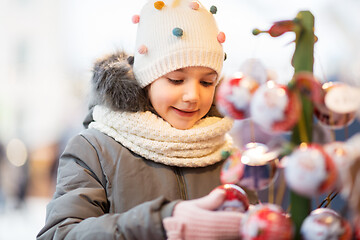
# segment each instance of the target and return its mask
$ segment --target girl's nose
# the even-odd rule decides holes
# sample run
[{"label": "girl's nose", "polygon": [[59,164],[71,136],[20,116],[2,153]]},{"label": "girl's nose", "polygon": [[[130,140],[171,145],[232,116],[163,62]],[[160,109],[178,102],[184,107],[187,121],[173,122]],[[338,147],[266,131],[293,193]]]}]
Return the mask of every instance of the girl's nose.
[{"label": "girl's nose", "polygon": [[199,84],[195,81],[189,81],[184,87],[183,97],[183,101],[188,102],[194,103],[199,101],[200,93],[200,88]]}]

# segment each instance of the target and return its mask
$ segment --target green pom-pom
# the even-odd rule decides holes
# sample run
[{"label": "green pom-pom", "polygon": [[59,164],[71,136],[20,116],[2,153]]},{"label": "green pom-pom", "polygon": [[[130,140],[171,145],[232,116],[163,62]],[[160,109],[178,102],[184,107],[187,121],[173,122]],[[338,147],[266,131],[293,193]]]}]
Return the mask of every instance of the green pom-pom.
[{"label": "green pom-pom", "polygon": [[216,14],[217,12],[217,7],[213,5],[212,7],[211,5],[210,11],[212,14]]},{"label": "green pom-pom", "polygon": [[222,152],[221,150],[221,158],[224,160],[228,158],[228,157],[232,154],[228,151],[223,150]]},{"label": "green pom-pom", "polygon": [[172,32],[173,34],[174,35],[178,37],[184,36],[183,35],[183,30],[181,28],[175,27],[177,28],[174,28]]}]

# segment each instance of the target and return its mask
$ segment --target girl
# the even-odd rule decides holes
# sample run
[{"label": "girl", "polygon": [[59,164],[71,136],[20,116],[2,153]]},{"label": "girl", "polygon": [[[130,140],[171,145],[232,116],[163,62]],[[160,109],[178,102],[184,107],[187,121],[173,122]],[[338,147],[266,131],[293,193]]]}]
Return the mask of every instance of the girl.
[{"label": "girl", "polygon": [[[221,37],[212,14],[198,2],[189,0],[156,2],[151,0],[142,9],[140,16],[134,17],[138,27],[135,57],[129,57],[124,53],[116,53],[96,62],[92,81],[93,87],[91,110],[84,124],[87,129],[70,140],[60,159],[56,192],[48,206],[45,226],[38,235],[38,239],[197,239],[227,239],[238,238],[241,214],[234,212],[215,211],[223,202],[226,194],[221,190],[211,191],[220,185],[220,172],[222,164],[221,151],[232,149],[231,139],[226,133],[232,126],[231,119],[214,116],[212,109],[215,90],[222,67],[224,56]],[[250,194],[250,200],[256,199]]]}]

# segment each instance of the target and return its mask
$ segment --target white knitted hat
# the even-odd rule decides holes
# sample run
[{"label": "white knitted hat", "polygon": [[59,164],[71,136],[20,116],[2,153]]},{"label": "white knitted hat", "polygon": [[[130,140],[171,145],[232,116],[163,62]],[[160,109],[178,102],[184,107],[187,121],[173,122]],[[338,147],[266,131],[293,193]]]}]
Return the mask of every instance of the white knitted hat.
[{"label": "white knitted hat", "polygon": [[192,66],[201,66],[208,67],[216,71],[220,75],[224,59],[224,53],[222,44],[225,40],[225,34],[219,31],[213,15],[217,10],[215,6],[211,7],[210,11],[206,9],[200,2],[192,0],[167,0],[161,1],[149,0],[138,15],[133,16],[133,22],[138,24],[136,47],[133,70],[136,78],[141,87],[145,87],[160,77],[172,71],[182,68]]}]

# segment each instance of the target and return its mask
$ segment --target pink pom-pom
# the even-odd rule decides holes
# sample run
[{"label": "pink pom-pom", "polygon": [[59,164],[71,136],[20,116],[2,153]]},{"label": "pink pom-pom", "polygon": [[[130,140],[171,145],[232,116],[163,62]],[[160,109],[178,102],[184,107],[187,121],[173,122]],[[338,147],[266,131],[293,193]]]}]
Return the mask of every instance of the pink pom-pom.
[{"label": "pink pom-pom", "polygon": [[189,4],[190,8],[192,8],[194,10],[198,10],[199,8],[199,3],[195,1],[194,1]]},{"label": "pink pom-pom", "polygon": [[139,53],[142,54],[146,54],[148,51],[147,47],[145,45],[141,45],[138,50]]},{"label": "pink pom-pom", "polygon": [[132,22],[135,24],[139,23],[140,19],[140,16],[138,15],[134,15],[132,18]]},{"label": "pink pom-pom", "polygon": [[226,39],[226,37],[224,33],[222,32],[220,32],[217,37],[218,42],[220,43],[224,43]]}]

